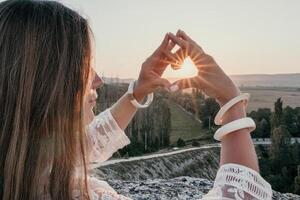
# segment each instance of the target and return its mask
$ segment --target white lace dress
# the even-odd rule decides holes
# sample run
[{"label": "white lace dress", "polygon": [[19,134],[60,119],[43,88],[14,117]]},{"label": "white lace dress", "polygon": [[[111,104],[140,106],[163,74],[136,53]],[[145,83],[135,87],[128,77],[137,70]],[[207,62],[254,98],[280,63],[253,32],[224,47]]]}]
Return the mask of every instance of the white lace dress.
[{"label": "white lace dress", "polygon": [[[263,179],[257,172],[247,167],[241,165],[230,163],[221,166],[217,173],[213,188],[201,199],[206,200],[242,200],[267,200],[272,199],[272,190],[270,184]],[[108,109],[99,114],[89,126],[88,136],[89,136],[92,142],[92,150],[88,157],[90,162],[103,162],[112,156],[112,154],[130,143],[129,139],[124,132],[118,125],[111,114],[110,110]],[[113,200],[117,199],[124,200],[128,200],[129,198],[119,194],[106,182],[89,176],[89,182],[91,190],[91,195],[93,200]],[[76,191],[74,191],[74,199],[76,199]]]}]

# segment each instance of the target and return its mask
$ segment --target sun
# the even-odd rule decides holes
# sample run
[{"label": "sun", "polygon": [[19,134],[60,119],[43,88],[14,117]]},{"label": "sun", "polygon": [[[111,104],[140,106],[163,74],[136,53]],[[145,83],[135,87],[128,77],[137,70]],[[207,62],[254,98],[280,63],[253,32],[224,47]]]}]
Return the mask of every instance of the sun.
[{"label": "sun", "polygon": [[172,67],[170,66],[168,66],[163,75],[163,78],[165,78],[169,80],[175,81],[183,78],[192,77],[197,75],[197,69],[195,65],[193,63],[190,58],[186,58],[183,63],[180,69],[176,70],[172,69]]}]

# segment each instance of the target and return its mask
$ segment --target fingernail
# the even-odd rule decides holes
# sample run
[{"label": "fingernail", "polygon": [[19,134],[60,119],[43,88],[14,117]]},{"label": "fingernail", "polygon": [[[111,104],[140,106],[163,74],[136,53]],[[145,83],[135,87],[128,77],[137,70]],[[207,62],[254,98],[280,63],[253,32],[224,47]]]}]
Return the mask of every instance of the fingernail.
[{"label": "fingernail", "polygon": [[178,85],[174,84],[176,85],[173,85],[169,88],[171,92],[174,92],[178,90],[179,89]]}]

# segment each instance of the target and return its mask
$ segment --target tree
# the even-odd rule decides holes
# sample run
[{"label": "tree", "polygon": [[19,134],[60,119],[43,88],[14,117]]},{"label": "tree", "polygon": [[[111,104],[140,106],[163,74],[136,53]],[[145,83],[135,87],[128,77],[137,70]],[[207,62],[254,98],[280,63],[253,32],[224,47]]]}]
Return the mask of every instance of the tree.
[{"label": "tree", "polygon": [[[141,155],[146,152],[150,152],[158,150],[160,147],[164,147],[169,146],[169,134],[171,130],[170,110],[168,103],[164,100],[168,97],[167,93],[162,90],[157,90],[154,94],[154,98],[153,102],[148,109],[144,109],[138,110],[136,114],[131,121],[125,130],[126,134],[130,137],[131,143],[123,149],[119,150],[123,155],[127,155],[132,156]],[[128,87],[128,84],[123,84],[118,81],[118,79],[114,79],[117,80],[116,84],[106,84],[98,91],[99,97],[97,100],[97,106],[95,114],[97,114],[103,111],[109,107],[119,99],[126,91]]]},{"label": "tree", "polygon": [[277,127],[281,125],[282,123],[283,107],[282,109],[283,103],[281,99],[282,98],[278,98],[274,104],[274,112],[272,116],[271,123],[271,128],[272,130]]},{"label": "tree", "polygon": [[260,108],[256,111],[251,111],[249,115],[249,117],[253,118],[256,124],[256,128],[251,135],[255,138],[256,137],[270,137],[271,131],[270,118],[272,114],[271,109],[267,108]]},{"label": "tree", "polygon": [[298,165],[297,168],[297,175],[294,180],[294,193],[299,194],[300,194],[300,165]]},{"label": "tree", "polygon": [[249,115],[249,117],[250,117],[258,121],[262,121],[260,120],[265,119],[268,121],[270,120],[271,113],[272,115],[271,109],[267,108],[260,108],[256,111],[251,111]]},{"label": "tree", "polygon": [[201,121],[202,120],[204,128],[209,128],[215,123],[213,122],[216,115],[220,108],[219,104],[218,104],[214,98],[206,98],[203,104],[200,105],[199,113],[199,117]]},{"label": "tree", "polygon": [[158,137],[156,135],[155,140],[154,145],[153,145],[156,151],[157,150],[158,150],[160,146]]},{"label": "tree", "polygon": [[298,128],[298,119],[296,110],[295,110],[289,106],[288,106],[284,108],[282,118],[283,118],[283,122],[287,127],[287,128],[292,136],[295,137],[296,137],[299,131]]},{"label": "tree", "polygon": [[264,118],[260,121],[259,128],[260,129],[262,133],[262,137],[270,137],[270,130],[271,128],[269,122]]},{"label": "tree", "polygon": [[282,169],[283,166],[288,165],[291,163],[291,156],[289,150],[290,145],[291,141],[291,136],[287,129],[285,125],[280,125],[279,127],[275,128],[272,132],[271,141],[272,141],[270,149],[270,157],[272,160],[274,168],[275,166],[275,171],[280,172],[279,170]]},{"label": "tree", "polygon": [[267,110],[260,109],[257,111],[252,111],[249,115],[256,121],[257,127],[255,134],[260,137],[271,129],[271,140],[272,142],[268,153],[261,145],[257,149],[261,173],[271,184],[273,189],[282,192],[291,192],[300,193],[300,144],[297,142],[291,145],[291,137],[300,134],[296,131],[300,130],[300,107],[294,109],[288,106],[283,109],[282,106],[283,104],[280,98],[276,100],[274,107],[274,111],[271,115]]},{"label": "tree", "polygon": [[300,143],[296,140],[294,144],[291,145],[291,151],[293,163],[296,165],[300,164]]}]

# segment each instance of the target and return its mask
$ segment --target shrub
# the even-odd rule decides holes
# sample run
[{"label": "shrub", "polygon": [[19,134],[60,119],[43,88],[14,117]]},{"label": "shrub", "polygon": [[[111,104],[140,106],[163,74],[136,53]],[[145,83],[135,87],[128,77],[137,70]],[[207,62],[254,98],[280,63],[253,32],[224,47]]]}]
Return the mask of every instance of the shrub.
[{"label": "shrub", "polygon": [[178,147],[182,147],[186,145],[185,141],[183,139],[179,138],[177,141],[177,145]]},{"label": "shrub", "polygon": [[200,145],[201,144],[197,141],[193,141],[192,144],[192,146],[199,147]]}]

